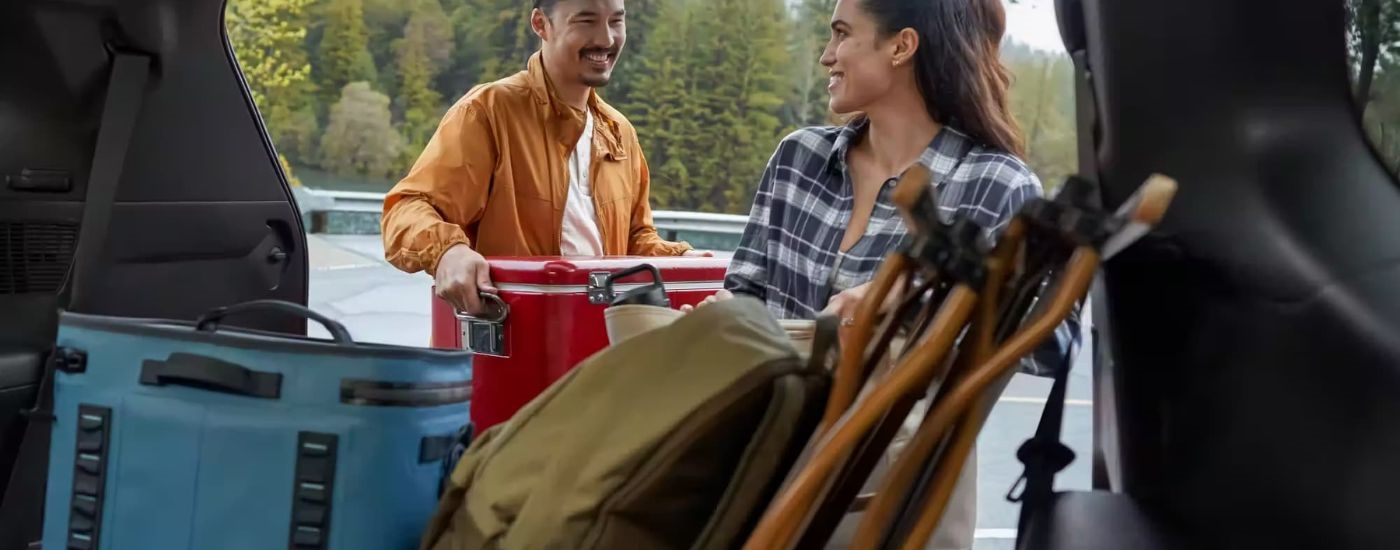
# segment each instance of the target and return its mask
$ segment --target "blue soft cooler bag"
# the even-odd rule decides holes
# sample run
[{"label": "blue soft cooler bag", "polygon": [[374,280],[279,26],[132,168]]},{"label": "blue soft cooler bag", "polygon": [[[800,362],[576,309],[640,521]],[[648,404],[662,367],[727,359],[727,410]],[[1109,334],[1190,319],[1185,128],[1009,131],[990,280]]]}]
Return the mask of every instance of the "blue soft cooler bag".
[{"label": "blue soft cooler bag", "polygon": [[[435,508],[442,478],[442,461],[469,420],[471,364],[469,353],[354,343],[342,326],[296,304],[261,300],[213,311],[192,324],[64,313],[55,360],[54,414],[44,529],[45,549],[90,548],[94,550],[414,549]],[[219,320],[230,314],[255,313],[299,314],[326,324],[333,341],[219,327]]]}]

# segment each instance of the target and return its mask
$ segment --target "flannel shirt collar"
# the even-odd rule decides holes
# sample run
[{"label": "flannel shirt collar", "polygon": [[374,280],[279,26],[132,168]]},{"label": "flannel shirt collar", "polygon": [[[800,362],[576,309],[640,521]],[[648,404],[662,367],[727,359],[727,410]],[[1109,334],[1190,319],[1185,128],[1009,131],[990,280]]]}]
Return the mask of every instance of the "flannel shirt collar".
[{"label": "flannel shirt collar", "polygon": [[[918,159],[932,174],[934,182],[941,188],[966,154],[974,147],[975,143],[971,137],[952,126],[944,125],[927,146]],[[846,160],[850,148],[869,124],[868,119],[862,117],[841,127],[833,142],[825,164],[827,169],[843,172],[847,169]]]}]

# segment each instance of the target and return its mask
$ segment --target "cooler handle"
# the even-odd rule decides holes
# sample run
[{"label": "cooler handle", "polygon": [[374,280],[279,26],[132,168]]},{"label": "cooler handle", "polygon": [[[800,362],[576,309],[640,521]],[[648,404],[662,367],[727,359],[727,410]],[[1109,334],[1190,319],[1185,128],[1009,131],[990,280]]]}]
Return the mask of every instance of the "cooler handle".
[{"label": "cooler handle", "polygon": [[310,309],[295,303],[278,300],[270,300],[265,299],[245,302],[230,306],[220,307],[205,313],[196,320],[196,330],[212,332],[218,330],[220,321],[227,316],[257,310],[273,311],[297,316],[316,321],[323,325],[331,335],[335,342],[346,345],[353,345],[354,343],[347,329],[340,323]]},{"label": "cooler handle", "polygon": [[148,359],[143,362],[139,380],[142,385],[179,385],[206,390],[260,398],[280,399],[281,373],[258,371],[210,357],[187,353],[173,353],[164,361]]},{"label": "cooler handle", "polygon": [[488,311],[492,312],[489,316],[473,315],[464,313],[454,308],[454,314],[460,319],[467,319],[497,323],[503,323],[508,316],[510,308],[501,297],[494,293],[485,292],[481,292],[477,294],[483,302],[489,304]]},{"label": "cooler handle", "polygon": [[605,278],[604,285],[605,289],[609,296],[614,296],[613,284],[616,280],[645,271],[649,271],[652,276],[652,281],[649,286],[663,286],[663,280],[659,270],[653,265],[647,263],[643,263],[612,273]]}]

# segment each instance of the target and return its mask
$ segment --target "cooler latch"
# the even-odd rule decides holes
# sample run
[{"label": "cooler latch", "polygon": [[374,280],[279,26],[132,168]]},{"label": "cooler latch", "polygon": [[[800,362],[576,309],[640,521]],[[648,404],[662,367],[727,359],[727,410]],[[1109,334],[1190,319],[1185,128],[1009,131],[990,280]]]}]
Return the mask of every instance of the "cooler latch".
[{"label": "cooler latch", "polygon": [[612,273],[607,271],[594,271],[589,273],[588,278],[587,292],[588,302],[594,305],[602,305],[607,304],[613,299],[613,292],[609,287],[608,280]]},{"label": "cooler latch", "polygon": [[[650,264],[643,263],[615,272],[598,271],[590,272],[587,292],[590,304],[614,306],[623,305],[649,305],[669,308],[671,305],[659,269]],[[640,286],[633,285],[627,290],[618,292],[615,287],[617,281],[626,277],[648,271],[652,277],[651,282]]]},{"label": "cooler latch", "polygon": [[490,305],[487,313],[477,316],[457,312],[463,349],[477,354],[504,358],[509,357],[505,323],[509,313],[509,306],[496,294],[483,293],[479,296]]}]

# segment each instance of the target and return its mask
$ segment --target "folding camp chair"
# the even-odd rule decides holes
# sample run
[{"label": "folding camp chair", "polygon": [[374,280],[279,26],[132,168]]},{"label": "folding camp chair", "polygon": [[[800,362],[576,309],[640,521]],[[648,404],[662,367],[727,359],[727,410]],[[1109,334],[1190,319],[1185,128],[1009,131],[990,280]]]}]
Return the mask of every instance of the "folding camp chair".
[{"label": "folding camp chair", "polygon": [[[850,506],[850,493],[824,498],[857,448],[863,445],[866,453],[884,451],[896,430],[876,425],[901,420],[939,375],[945,359],[972,312],[977,292],[974,281],[982,274],[982,252],[978,247],[977,231],[958,230],[938,219],[936,202],[927,172],[917,167],[904,173],[895,192],[895,201],[916,235],[913,245],[892,255],[879,272],[857,313],[856,324],[844,347],[822,429],[814,435],[817,450],[775,499],[749,539],[746,549],[790,547],[796,541],[824,499],[826,509],[844,510]],[[852,408],[854,389],[862,386],[871,364],[879,361],[884,351],[880,349],[867,356],[865,350],[874,326],[874,316],[898,278],[909,275],[913,266],[923,267],[925,277],[936,278],[948,288],[925,333],[911,335],[911,345],[887,376]],[[870,465],[857,462],[845,472],[848,486],[857,485],[869,475]],[[926,269],[936,264],[943,269]]]},{"label": "folding camp chair", "polygon": [[[1116,216],[1108,216],[1069,202],[1033,201],[1018,215],[990,255],[983,252],[967,225],[941,223],[926,175],[913,171],[902,178],[894,198],[916,236],[915,245],[891,256],[856,314],[856,327],[843,352],[814,452],[774,500],[751,535],[745,549],[790,548],[800,540],[805,547],[825,537],[803,537],[811,519],[825,510],[845,510],[850,504],[849,486],[869,476],[859,458],[888,446],[880,423],[902,418],[930,384],[941,377],[944,381],[917,435],[875,497],[858,533],[857,549],[886,543],[889,530],[902,518],[908,519],[904,548],[920,547],[936,527],[961,467],[990,408],[1020,358],[1028,354],[1068,316],[1077,301],[1082,299],[1100,262],[1149,230],[1162,217],[1176,189],[1173,180],[1154,175]],[[878,310],[899,277],[906,275],[912,263],[922,267],[926,276],[939,279],[946,290],[925,307],[934,312],[925,334],[915,328],[915,342],[891,372],[858,401],[852,395],[869,373],[867,366],[880,358],[884,349],[867,350]],[[1012,276],[1014,259],[1023,254],[1030,227],[1050,240],[1042,246],[1069,248]],[[1059,274],[1052,295],[1014,336],[1008,328],[1020,325],[1030,301],[1050,271]],[[942,368],[956,345],[961,353],[946,376]],[[913,481],[921,471],[932,477],[924,492]],[[1015,279],[1009,299],[999,298],[1008,279]],[[957,339],[971,320],[973,325],[960,345]],[[815,522],[813,531],[829,530],[828,522]],[[904,504],[911,496],[916,501],[913,509]],[[901,489],[915,484],[913,495]]]},{"label": "folding camp chair", "polygon": [[[1116,215],[1109,218],[1074,203],[1080,181],[1074,179],[1062,195],[1070,200],[1053,203],[1051,208],[1030,207],[1017,219],[1024,219],[1040,239],[1039,248],[1048,253],[1027,265],[1012,302],[1006,305],[995,336],[988,324],[978,331],[976,322],[972,334],[977,335],[960,356],[971,360],[958,362],[920,429],[882,485],[857,534],[855,548],[874,548],[878,545],[895,546],[901,537],[906,541],[901,548],[920,548],[933,533],[956,483],[956,476],[997,398],[1012,374],[1016,355],[1030,352],[1036,342],[1024,336],[1051,329],[1059,322],[1056,313],[1084,295],[1101,256],[1106,259],[1160,220],[1175,193],[1176,184],[1168,178],[1154,175]],[[1051,287],[1054,298],[1020,331],[1009,341],[1010,333],[1030,308],[1034,288]],[[998,353],[1004,365],[995,361],[985,345],[992,336],[1002,348]],[[969,407],[951,400],[965,395],[973,396]],[[1050,285],[1054,265],[1066,265]],[[938,412],[953,411],[940,418]]]}]

